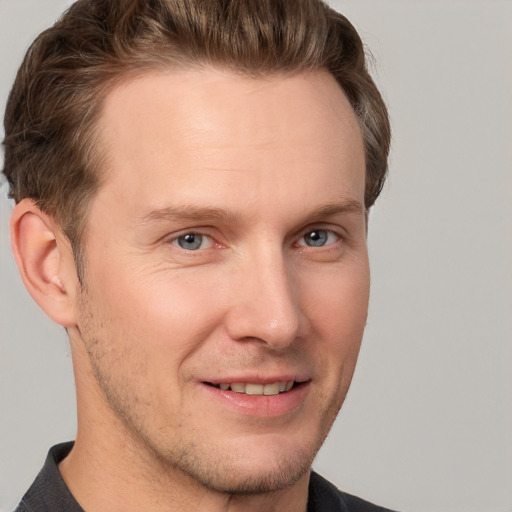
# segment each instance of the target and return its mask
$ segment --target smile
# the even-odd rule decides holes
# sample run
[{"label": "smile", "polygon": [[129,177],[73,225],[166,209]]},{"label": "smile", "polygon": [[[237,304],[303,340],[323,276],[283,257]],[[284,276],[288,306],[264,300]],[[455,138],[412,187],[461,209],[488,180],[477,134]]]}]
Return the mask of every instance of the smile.
[{"label": "smile", "polygon": [[236,393],[251,395],[264,395],[268,396],[281,394],[291,390],[295,383],[295,381],[278,381],[266,384],[248,383],[244,383],[236,382],[232,383],[208,384],[216,388],[221,389],[224,391],[232,391]]},{"label": "smile", "polygon": [[299,410],[311,390],[311,379],[306,376],[294,379],[284,376],[280,379],[275,375],[276,380],[269,380],[263,381],[248,377],[246,381],[240,377],[232,377],[234,382],[219,382],[203,381],[201,388],[209,398],[235,412],[242,415],[269,419],[283,416]]}]

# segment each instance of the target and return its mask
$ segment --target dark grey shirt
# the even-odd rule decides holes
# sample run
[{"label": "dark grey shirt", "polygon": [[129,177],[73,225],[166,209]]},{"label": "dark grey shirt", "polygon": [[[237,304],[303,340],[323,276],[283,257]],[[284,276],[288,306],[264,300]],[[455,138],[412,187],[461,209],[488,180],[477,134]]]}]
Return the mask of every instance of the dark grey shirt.
[{"label": "dark grey shirt", "polygon": [[[49,452],[44,466],[14,512],[84,512],[69,490],[61,476],[58,467],[58,463],[65,458],[74,444],[70,442],[54,446]],[[371,504],[361,499],[342,492],[316,473],[312,472],[310,478],[308,504],[307,512],[392,512],[387,509]]]}]

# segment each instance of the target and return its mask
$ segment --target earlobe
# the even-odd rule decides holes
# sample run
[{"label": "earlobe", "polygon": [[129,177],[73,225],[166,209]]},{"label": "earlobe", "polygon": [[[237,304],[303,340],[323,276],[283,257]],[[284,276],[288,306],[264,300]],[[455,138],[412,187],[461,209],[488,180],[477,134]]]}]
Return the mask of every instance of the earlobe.
[{"label": "earlobe", "polygon": [[65,327],[75,326],[75,299],[78,285],[72,251],[69,242],[53,219],[41,211],[32,200],[24,199],[15,205],[10,222],[12,250],[23,281],[29,293],[38,304],[52,320]]}]

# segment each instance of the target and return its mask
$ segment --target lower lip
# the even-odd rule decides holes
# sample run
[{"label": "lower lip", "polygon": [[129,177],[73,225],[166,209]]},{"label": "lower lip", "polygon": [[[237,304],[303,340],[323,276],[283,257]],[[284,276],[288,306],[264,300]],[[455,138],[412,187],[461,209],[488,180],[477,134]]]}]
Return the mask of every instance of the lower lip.
[{"label": "lower lip", "polygon": [[209,396],[225,405],[234,409],[238,412],[248,416],[263,417],[278,417],[290,413],[299,408],[304,400],[309,388],[309,382],[305,382],[293,387],[290,391],[274,395],[250,395],[229,390],[224,390],[205,384],[201,384],[202,388]]}]

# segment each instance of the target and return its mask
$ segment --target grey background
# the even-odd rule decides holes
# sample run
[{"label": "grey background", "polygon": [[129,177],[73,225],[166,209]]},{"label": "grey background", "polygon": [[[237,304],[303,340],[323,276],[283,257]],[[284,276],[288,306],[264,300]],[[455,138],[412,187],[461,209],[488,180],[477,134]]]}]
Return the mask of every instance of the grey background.
[{"label": "grey background", "polygon": [[[512,81],[512,5],[511,1],[433,0],[334,0],[330,1],[353,21],[376,58],[374,74],[390,106],[394,132],[390,180],[371,215],[369,237],[372,265],[372,294],[368,326],[353,386],[341,414],[314,467],[345,490],[390,507],[406,511],[512,512]],[[4,185],[0,191],[0,512],[10,510],[34,478],[51,444],[75,437],[74,392],[70,357],[64,330],[47,320],[24,290],[11,257],[8,239],[9,203]],[[68,2],[61,0],[0,0],[0,105],[2,110],[17,67],[31,39],[55,19]]]}]

